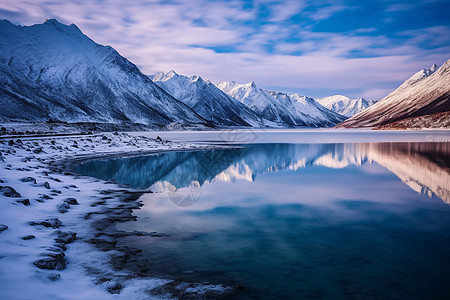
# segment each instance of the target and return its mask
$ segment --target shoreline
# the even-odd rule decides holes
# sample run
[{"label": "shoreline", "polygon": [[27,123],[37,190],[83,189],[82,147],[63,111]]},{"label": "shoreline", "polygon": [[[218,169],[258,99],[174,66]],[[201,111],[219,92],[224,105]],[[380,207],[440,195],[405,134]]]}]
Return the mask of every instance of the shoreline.
[{"label": "shoreline", "polygon": [[[0,194],[1,206],[1,221],[7,228],[0,233],[0,241],[3,246],[0,252],[0,269],[12,271],[12,277],[0,272],[0,279],[10,290],[2,289],[2,296],[10,299],[31,297],[35,298],[82,299],[87,296],[75,293],[74,287],[100,299],[108,299],[114,294],[120,298],[124,297],[136,299],[186,297],[215,297],[232,292],[233,288],[219,285],[183,282],[170,277],[162,278],[154,277],[146,263],[139,258],[140,250],[116,245],[121,236],[141,236],[145,238],[161,238],[165,234],[153,232],[125,232],[115,229],[116,224],[133,220],[133,210],[138,209],[143,205],[137,200],[142,194],[152,192],[147,189],[134,189],[119,184],[78,175],[73,172],[74,165],[86,160],[93,159],[154,154],[170,151],[195,151],[209,149],[217,146],[164,141],[132,136],[125,133],[105,133],[87,136],[49,137],[27,140],[0,139],[0,163],[2,170],[0,177],[0,186],[5,187]],[[20,280],[13,279],[22,278],[31,281],[28,288],[19,290]],[[14,254],[22,250],[21,260],[17,261]],[[110,151],[114,143],[120,151]],[[143,146],[152,149],[143,151]]]}]

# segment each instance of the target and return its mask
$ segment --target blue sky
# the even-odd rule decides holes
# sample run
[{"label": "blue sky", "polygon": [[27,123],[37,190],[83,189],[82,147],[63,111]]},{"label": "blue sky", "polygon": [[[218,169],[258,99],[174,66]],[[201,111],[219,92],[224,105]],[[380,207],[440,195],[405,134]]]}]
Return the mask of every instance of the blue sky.
[{"label": "blue sky", "polygon": [[98,43],[110,45],[141,68],[143,72],[149,74],[174,69],[180,74],[201,76],[206,79],[244,82],[255,81],[259,87],[319,97],[335,94],[342,94],[352,97],[362,96],[372,99],[383,97],[420,69],[429,67],[434,63],[440,65],[450,58],[450,1],[393,1],[389,0],[371,1],[312,1],[304,0],[294,1],[194,0],[188,1],[164,0],[110,1],[106,0],[88,1],[78,0],[56,1],[0,0],[0,17],[21,25],[30,25],[43,22],[46,18],[55,18],[66,24],[74,23],[86,34]]}]

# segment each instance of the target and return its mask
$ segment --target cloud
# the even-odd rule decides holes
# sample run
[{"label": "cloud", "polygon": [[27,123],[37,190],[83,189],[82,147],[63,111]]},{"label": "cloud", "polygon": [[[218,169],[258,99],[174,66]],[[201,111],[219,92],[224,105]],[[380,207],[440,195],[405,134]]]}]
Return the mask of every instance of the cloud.
[{"label": "cloud", "polygon": [[[288,90],[307,89],[314,96],[327,96],[320,91],[348,91],[348,96],[381,97],[417,71],[434,63],[443,64],[450,52],[450,27],[448,23],[435,23],[419,28],[403,25],[397,30],[387,32],[383,24],[366,22],[368,16],[360,13],[364,7],[356,3],[291,0],[281,2],[270,0],[244,1],[204,0],[182,1],[137,0],[126,3],[118,0],[89,1],[77,0],[58,1],[44,0],[18,0],[0,3],[0,17],[8,19],[17,24],[30,25],[43,22],[47,18],[55,18],[64,23],[74,23],[87,35],[99,43],[112,46],[148,74],[174,69],[181,74],[197,74],[215,81],[223,80],[252,81],[265,88],[278,87]],[[380,12],[381,16],[396,21],[396,13],[405,13],[406,6],[396,5],[389,3]],[[348,25],[345,29],[336,30],[344,25]],[[413,4],[408,4],[408,9],[412,9]],[[349,17],[343,13],[355,15]]]}]

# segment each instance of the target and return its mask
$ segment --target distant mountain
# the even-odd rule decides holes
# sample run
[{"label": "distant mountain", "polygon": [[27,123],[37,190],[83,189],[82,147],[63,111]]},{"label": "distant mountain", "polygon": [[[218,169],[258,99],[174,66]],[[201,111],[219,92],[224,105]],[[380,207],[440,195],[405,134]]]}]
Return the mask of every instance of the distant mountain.
[{"label": "distant mountain", "polygon": [[337,127],[370,127],[384,125],[405,119],[423,116],[450,111],[450,60],[447,60],[438,70],[435,64],[429,69],[424,69],[415,74],[401,85],[393,92],[369,108],[339,124]]},{"label": "distant mountain", "polygon": [[313,99],[305,96],[300,96],[296,94],[290,96],[284,93],[264,90],[259,88],[252,82],[245,84],[240,84],[233,81],[229,82],[219,82],[217,85],[221,90],[234,97],[241,102],[260,114],[265,118],[269,120],[287,126],[329,127],[341,122],[345,118],[329,110],[321,105]]},{"label": "distant mountain", "polygon": [[294,107],[295,111],[295,116],[305,122],[307,126],[316,127],[331,127],[345,119],[346,118],[331,111],[323,106],[312,98],[295,94],[288,96],[282,93],[277,92],[275,93],[277,100],[281,96],[282,98],[289,97]]},{"label": "distant mountain", "polygon": [[287,126],[293,126],[297,125],[290,111],[282,104],[289,104],[291,103],[280,103],[265,91],[257,87],[255,83],[251,82],[246,84],[239,84],[234,81],[229,82],[219,82],[216,86],[224,92],[233,97],[251,109],[271,121]]},{"label": "distant mountain", "polygon": [[51,119],[72,122],[123,122],[166,125],[172,122],[193,123],[206,123],[203,118],[182,102],[174,98],[155,84],[134,65],[109,46],[103,46],[96,43],[83,34],[75,25],[64,25],[52,19],[42,24],[30,26],[16,26],[6,20],[0,21],[0,120],[31,121],[45,121]]},{"label": "distant mountain", "polygon": [[162,88],[179,100],[183,102],[206,119],[218,125],[229,126],[263,126],[268,122],[259,115],[232,97],[224,93],[209,81],[204,81],[200,76],[193,76],[189,77],[177,74],[174,70],[167,73],[161,73],[153,76],[153,81]]},{"label": "distant mountain", "polygon": [[333,96],[325,97],[317,100],[320,104],[332,111],[346,117],[350,117],[362,111],[377,102],[373,100],[367,100],[363,98],[351,99],[345,96],[339,95],[335,95]]}]

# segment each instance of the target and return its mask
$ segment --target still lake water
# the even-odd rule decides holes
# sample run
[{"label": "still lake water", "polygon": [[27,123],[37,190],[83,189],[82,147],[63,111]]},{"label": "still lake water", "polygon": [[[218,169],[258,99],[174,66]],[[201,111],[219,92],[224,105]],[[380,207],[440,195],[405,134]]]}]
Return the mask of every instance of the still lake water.
[{"label": "still lake water", "polygon": [[119,225],[122,230],[157,231],[168,235],[160,238],[141,237],[125,238],[122,242],[143,250],[143,255],[151,259],[153,273],[170,275],[180,279],[243,286],[236,297],[245,299],[450,299],[450,143],[424,143],[421,134],[407,138],[415,142],[345,143],[298,143],[299,139],[291,138],[296,143],[288,143],[284,140],[268,138],[260,143],[251,143],[232,148],[189,152],[169,152],[150,156],[88,161],[79,166],[79,173],[103,179],[114,179],[118,182],[141,188],[151,187],[156,193],[143,195],[140,199],[145,205],[135,213],[137,221]]}]

